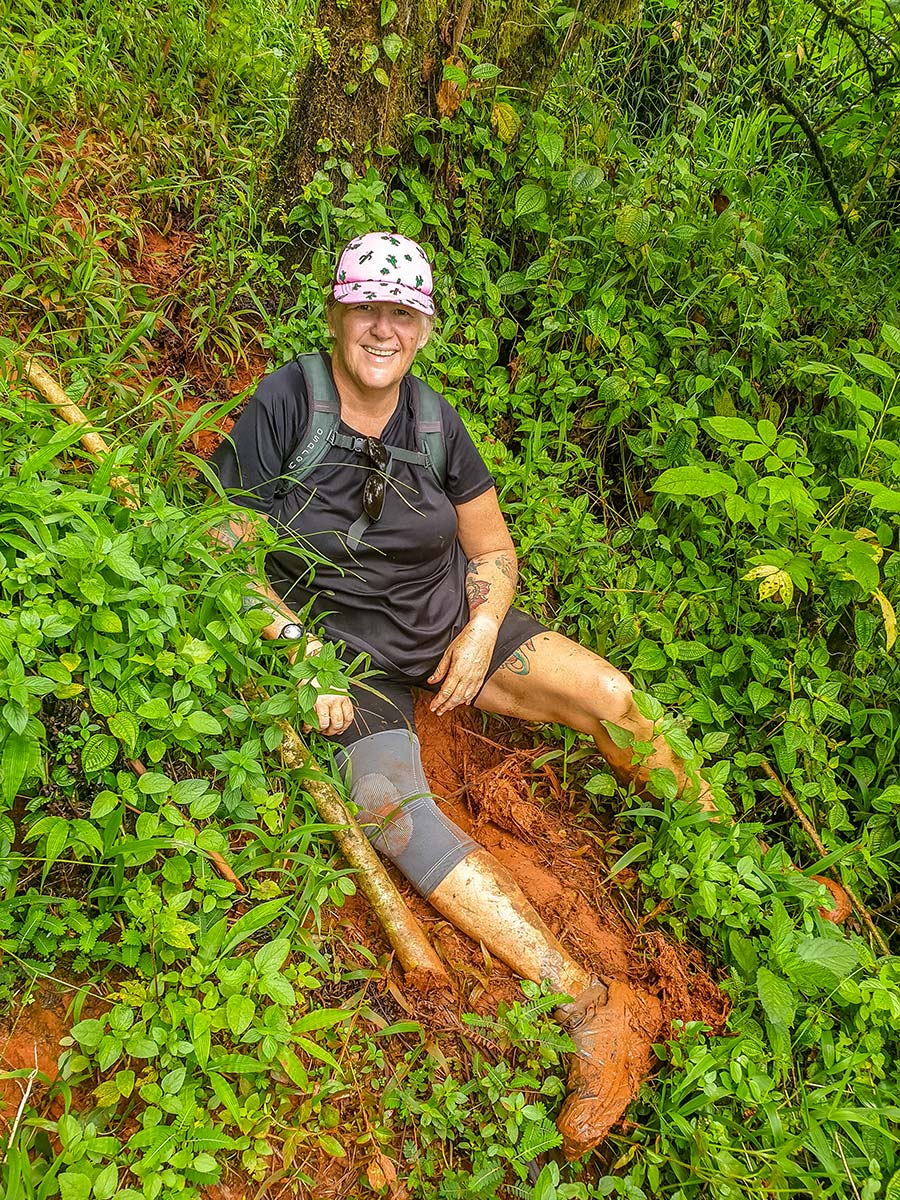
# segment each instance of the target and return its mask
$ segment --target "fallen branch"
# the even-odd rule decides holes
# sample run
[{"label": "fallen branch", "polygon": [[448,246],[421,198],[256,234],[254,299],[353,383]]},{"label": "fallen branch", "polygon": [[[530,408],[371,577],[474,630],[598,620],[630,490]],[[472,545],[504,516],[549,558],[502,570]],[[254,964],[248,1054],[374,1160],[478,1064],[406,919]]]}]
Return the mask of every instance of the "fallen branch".
[{"label": "fallen branch", "polygon": [[[333,835],[345,859],[356,872],[360,888],[370,903],[409,980],[416,989],[424,992],[448,982],[447,972],[369,841],[352,815],[336,788],[325,778],[302,738],[288,721],[279,721],[283,737],[280,749],[284,766],[291,770],[304,770],[308,774],[302,783],[323,822],[333,827]],[[247,700],[263,696],[262,691],[251,684],[241,690]]]},{"label": "fallen branch", "polygon": [[[83,410],[78,406],[40,365],[35,359],[31,358],[25,361],[24,370],[25,377],[55,408],[64,421],[71,425],[85,429],[80,440],[85,449],[100,460],[110,454],[110,448],[100,434],[93,430]],[[114,487],[123,491],[133,499],[135,495],[134,489],[129,480],[120,476],[112,476],[109,483]],[[130,508],[134,505],[127,500],[123,502]]]},{"label": "fallen branch", "polygon": [[[767,761],[763,759],[760,765],[764,774],[777,785],[782,799],[792,809],[805,832],[823,858],[827,857],[828,852],[815,827],[795,797],[781,780]],[[884,955],[890,955],[891,952],[887,942],[875,924],[871,915],[852,889],[844,881],[839,882],[855,911]]]}]

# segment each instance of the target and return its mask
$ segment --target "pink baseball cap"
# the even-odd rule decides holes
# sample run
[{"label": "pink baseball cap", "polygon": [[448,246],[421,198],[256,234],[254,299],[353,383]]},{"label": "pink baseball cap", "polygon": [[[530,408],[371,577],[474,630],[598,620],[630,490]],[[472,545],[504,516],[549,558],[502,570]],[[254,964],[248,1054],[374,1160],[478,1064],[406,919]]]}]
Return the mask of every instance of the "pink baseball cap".
[{"label": "pink baseball cap", "polygon": [[432,270],[426,254],[417,243],[403,235],[378,231],[354,238],[345,246],[339,257],[332,287],[334,300],[346,304],[370,301],[392,301],[412,308],[431,317],[434,313]]}]

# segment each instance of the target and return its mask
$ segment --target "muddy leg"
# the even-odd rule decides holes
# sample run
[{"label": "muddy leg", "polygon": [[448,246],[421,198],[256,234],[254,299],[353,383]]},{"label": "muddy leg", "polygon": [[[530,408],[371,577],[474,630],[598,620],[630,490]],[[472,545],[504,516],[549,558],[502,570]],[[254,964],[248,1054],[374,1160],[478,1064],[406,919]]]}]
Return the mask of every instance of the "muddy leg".
[{"label": "muddy leg", "polygon": [[548,979],[555,989],[576,997],[592,984],[592,977],[564,949],[534,909],[509,871],[487,850],[479,848],[455,867],[428,896],[429,902],[458,928],[474,940],[482,942],[493,955],[503,961],[519,975],[537,983]]},{"label": "muddy leg", "polygon": [[[634,782],[640,791],[647,783],[651,769],[664,768],[673,773],[680,792],[691,786],[683,762],[672,752],[662,736],[655,736],[653,724],[639,713],[632,698],[633,687],[627,677],[602,658],[573,641],[555,633],[543,633],[525,643],[486,682],[476,702],[478,709],[535,721],[561,723],[593,737],[601,753],[622,783]],[[650,753],[637,762],[631,747],[619,748],[608,733],[607,722],[626,730],[636,741],[650,746]],[[717,811],[708,783],[699,778],[698,804],[710,811]]]}]

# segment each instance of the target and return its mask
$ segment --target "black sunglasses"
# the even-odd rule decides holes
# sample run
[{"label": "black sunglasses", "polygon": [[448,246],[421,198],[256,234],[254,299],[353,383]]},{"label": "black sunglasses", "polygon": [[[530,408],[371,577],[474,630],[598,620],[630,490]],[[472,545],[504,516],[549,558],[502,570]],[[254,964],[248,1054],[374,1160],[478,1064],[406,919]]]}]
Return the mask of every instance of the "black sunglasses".
[{"label": "black sunglasses", "polygon": [[359,450],[368,456],[376,469],[368,472],[363,491],[362,502],[364,511],[372,523],[379,519],[383,510],[386,492],[386,472],[389,460],[388,451],[381,441],[374,437],[365,437]]}]

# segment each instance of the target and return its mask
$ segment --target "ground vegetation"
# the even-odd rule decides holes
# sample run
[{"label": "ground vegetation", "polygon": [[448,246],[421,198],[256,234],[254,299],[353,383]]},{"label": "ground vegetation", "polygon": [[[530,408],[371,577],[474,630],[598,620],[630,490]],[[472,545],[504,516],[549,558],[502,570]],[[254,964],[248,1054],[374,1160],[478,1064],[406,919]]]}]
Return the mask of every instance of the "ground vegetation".
[{"label": "ground vegetation", "polygon": [[[565,2],[535,9],[548,76],[534,92],[507,61],[486,17],[434,13],[451,30],[421,104],[401,106],[389,144],[320,140],[274,219],[270,187],[303,73],[331,61],[334,94],[389,87],[411,37],[390,0],[371,10],[373,51],[342,58],[330,25],[305,0],[51,4],[21,0],[0,26],[0,344],[3,348],[0,537],[0,1003],[4,1064],[0,1188],[7,1200],[164,1200],[205,1196],[645,1198],[898,1197],[900,961],[894,962],[900,835],[900,676],[896,664],[900,500],[897,152],[898,20],[892,4],[648,2],[637,13],[590,14]],[[313,705],[312,669],[258,643],[259,615],[240,606],[245,571],[260,568],[266,542],[225,555],[207,536],[224,512],[205,462],[259,376],[325,338],[323,290],[342,239],[383,226],[422,240],[436,261],[441,316],[420,368],[459,408],[493,471],[522,559],[522,604],[632,673],[641,705],[683,757],[703,766],[736,822],[712,822],[675,798],[664,779],[646,799],[624,794],[587,744],[566,731],[462,723],[425,726],[426,762],[434,787],[510,866],[547,919],[585,955],[655,989],[667,1022],[656,1043],[657,1069],[622,1125],[586,1163],[562,1164],[552,1118],[562,1098],[565,1039],[551,1019],[555,998],[519,983],[411,898],[457,984],[451,1001],[420,995],[400,975],[298,773],[281,768],[282,721],[301,728]],[[25,379],[30,355],[58,379],[113,447],[96,462]],[[842,929],[822,917],[821,873],[849,884],[858,904]],[[327,651],[315,668],[323,685],[367,669]],[[328,745],[312,740],[321,771],[330,772]]]}]

